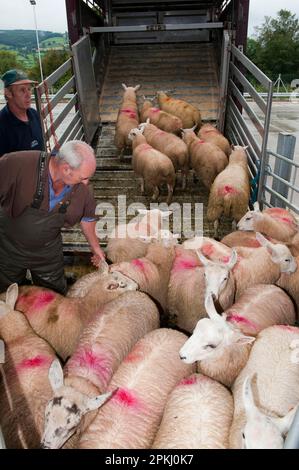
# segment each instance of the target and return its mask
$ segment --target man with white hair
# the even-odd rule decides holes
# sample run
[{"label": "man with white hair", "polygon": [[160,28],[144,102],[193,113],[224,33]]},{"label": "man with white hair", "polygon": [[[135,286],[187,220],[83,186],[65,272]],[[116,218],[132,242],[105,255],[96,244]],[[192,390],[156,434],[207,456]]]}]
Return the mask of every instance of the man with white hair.
[{"label": "man with white hair", "polygon": [[34,151],[24,151],[5,154],[0,160],[0,292],[4,291],[13,282],[20,284],[24,282],[27,269],[30,270],[34,284],[50,288],[64,294],[66,290],[66,284],[63,267],[63,259],[61,227],[70,227],[80,222],[82,230],[90,246],[93,255],[92,262],[96,267],[105,256],[99,245],[95,232],[96,219],[95,214],[95,201],[89,189],[88,184],[96,169],[96,162],[93,149],[83,141],[69,141],[62,146],[56,156],[50,156],[44,152]]}]

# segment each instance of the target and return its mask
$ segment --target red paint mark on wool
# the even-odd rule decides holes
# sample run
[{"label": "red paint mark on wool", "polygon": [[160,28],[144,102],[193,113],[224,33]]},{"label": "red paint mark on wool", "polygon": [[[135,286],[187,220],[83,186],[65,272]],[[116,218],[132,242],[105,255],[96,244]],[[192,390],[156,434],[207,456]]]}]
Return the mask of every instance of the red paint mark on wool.
[{"label": "red paint mark on wool", "polygon": [[196,142],[196,144],[201,144],[205,143],[205,141],[201,139],[198,139]]},{"label": "red paint mark on wool", "polygon": [[179,385],[184,385],[182,386],[188,385],[192,385],[196,383],[197,381],[197,380],[196,376],[192,376],[185,378],[180,381]]},{"label": "red paint mark on wool", "polygon": [[172,271],[175,272],[177,272],[190,269],[193,269],[199,266],[199,263],[193,259],[185,259],[179,258],[174,260]]},{"label": "red paint mark on wool", "polygon": [[129,362],[129,363],[133,362],[137,362],[143,360],[145,352],[143,347],[142,344],[137,344],[130,353],[125,357],[124,362]]},{"label": "red paint mark on wool", "polygon": [[145,143],[138,146],[138,148],[139,150],[144,151],[148,150],[152,150],[152,148],[149,144]]},{"label": "red paint mark on wool", "polygon": [[270,209],[266,209],[264,212],[268,214],[275,219],[281,220],[283,222],[292,225],[296,225],[296,223],[293,219],[291,215],[292,214],[289,214],[287,210],[280,208],[268,208]]},{"label": "red paint mark on wool", "polygon": [[136,258],[138,259],[133,259],[131,262],[132,265],[143,271],[145,271],[145,266],[144,262],[140,259]]},{"label": "red paint mark on wool", "polygon": [[201,248],[201,252],[202,252],[204,256],[212,256],[215,250],[215,249],[212,243],[205,243]]},{"label": "red paint mark on wool", "polygon": [[247,239],[246,242],[246,246],[254,248],[258,248],[262,246],[261,245],[258,240],[254,239]]},{"label": "red paint mark on wool", "polygon": [[229,194],[238,194],[238,190],[234,188],[235,187],[229,185],[225,185],[223,188],[219,188],[218,193],[218,195],[223,196],[225,196]]},{"label": "red paint mark on wool", "polygon": [[227,316],[227,321],[245,325],[248,326],[256,331],[258,331],[258,329],[257,325],[253,322],[246,318],[241,316],[236,312],[237,313],[232,313]]},{"label": "red paint mark on wool", "polygon": [[116,401],[121,404],[131,408],[135,408],[139,406],[139,402],[132,392],[123,388],[119,388],[118,390],[112,398],[112,400]]},{"label": "red paint mark on wool", "polygon": [[296,334],[299,334],[299,328],[297,327],[286,325],[275,325],[276,328],[278,328],[286,330],[292,332]]},{"label": "red paint mark on wool", "polygon": [[219,134],[219,131],[217,129],[213,129],[207,130],[203,129],[203,132],[206,133],[215,133]]},{"label": "red paint mark on wool", "polygon": [[158,108],[153,107],[153,108],[150,109],[150,112],[153,113],[159,113],[161,110]]},{"label": "red paint mark on wool", "polygon": [[73,354],[72,358],[68,361],[68,369],[76,368],[83,368],[91,370],[93,372],[107,383],[111,376],[111,367],[108,355],[93,351],[88,348],[81,348]]},{"label": "red paint mark on wool", "polygon": [[26,295],[27,294],[20,295],[17,301],[16,309],[21,311],[30,312],[41,310],[48,306],[52,302],[57,298],[57,294],[53,292],[49,291],[39,291]]},{"label": "red paint mark on wool", "polygon": [[16,369],[18,372],[39,367],[48,366],[52,363],[53,359],[53,357],[38,355],[25,359],[18,364],[16,365]]}]

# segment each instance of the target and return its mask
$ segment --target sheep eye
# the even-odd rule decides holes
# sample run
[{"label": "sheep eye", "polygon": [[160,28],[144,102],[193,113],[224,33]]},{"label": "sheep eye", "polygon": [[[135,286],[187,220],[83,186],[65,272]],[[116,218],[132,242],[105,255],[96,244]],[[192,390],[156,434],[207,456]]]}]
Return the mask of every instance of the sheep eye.
[{"label": "sheep eye", "polygon": [[248,220],[247,221],[252,219],[250,218],[252,217],[248,217],[244,220]]},{"label": "sheep eye", "polygon": [[242,437],[245,441],[245,435],[243,431],[242,433]]},{"label": "sheep eye", "polygon": [[285,259],[285,262],[290,262],[290,259]]},{"label": "sheep eye", "polygon": [[216,345],[210,344],[209,344],[205,346],[205,349],[212,348],[210,349],[215,349],[216,347]]}]

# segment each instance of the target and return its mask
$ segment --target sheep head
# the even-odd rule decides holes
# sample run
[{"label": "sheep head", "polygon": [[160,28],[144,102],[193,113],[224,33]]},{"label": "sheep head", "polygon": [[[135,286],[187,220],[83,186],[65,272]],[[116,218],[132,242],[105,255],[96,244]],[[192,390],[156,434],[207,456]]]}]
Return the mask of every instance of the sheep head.
[{"label": "sheep head", "polygon": [[12,310],[14,310],[15,306],[18,296],[18,285],[15,283],[9,286],[6,292],[5,299],[5,301],[0,300],[0,318],[8,313]]},{"label": "sheep head", "polygon": [[53,390],[54,396],[48,403],[45,409],[45,425],[41,443],[41,447],[55,449],[61,448],[66,441],[74,434],[83,416],[90,411],[95,410],[102,406],[111,396],[113,392],[107,393],[91,398],[74,389],[73,387],[65,386],[63,378],[63,370],[57,358],[51,365],[49,371],[49,380]]},{"label": "sheep head", "polygon": [[256,234],[256,238],[262,246],[266,248],[273,262],[279,266],[281,273],[286,273],[290,274],[295,272],[297,269],[297,264],[296,260],[291,253],[289,249],[286,245],[282,244],[274,244],[265,238],[261,233],[257,232]]}]

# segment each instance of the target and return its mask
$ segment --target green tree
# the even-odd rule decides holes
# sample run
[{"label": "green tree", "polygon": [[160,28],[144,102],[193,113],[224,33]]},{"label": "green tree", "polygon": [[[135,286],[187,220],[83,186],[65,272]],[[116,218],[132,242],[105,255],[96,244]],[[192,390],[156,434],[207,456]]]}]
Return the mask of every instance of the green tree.
[{"label": "green tree", "polygon": [[289,83],[294,78],[299,77],[299,21],[295,14],[287,10],[281,9],[275,18],[267,17],[261,27],[256,28],[256,38],[249,38],[247,49],[247,53],[250,59],[268,75],[274,81],[281,72],[283,80]]},{"label": "green tree", "polygon": [[17,54],[15,52],[11,51],[4,50],[0,50],[0,76],[8,70],[17,68],[18,69],[22,69],[24,68],[17,58]]},{"label": "green tree", "polygon": [[[65,50],[50,50],[43,55],[42,60],[42,64],[44,79],[50,75],[61,65],[68,60],[70,56],[70,52]],[[36,57],[34,66],[30,70],[29,74],[31,78],[40,82],[40,68],[38,59]],[[60,88],[71,76],[71,71],[69,71],[61,77],[54,85],[54,89]]]}]

